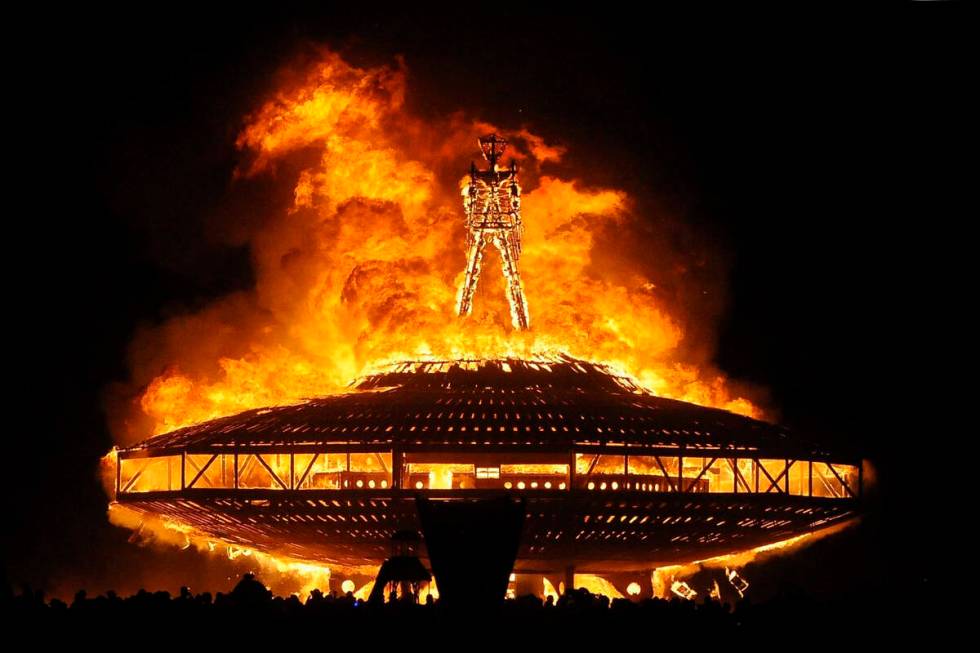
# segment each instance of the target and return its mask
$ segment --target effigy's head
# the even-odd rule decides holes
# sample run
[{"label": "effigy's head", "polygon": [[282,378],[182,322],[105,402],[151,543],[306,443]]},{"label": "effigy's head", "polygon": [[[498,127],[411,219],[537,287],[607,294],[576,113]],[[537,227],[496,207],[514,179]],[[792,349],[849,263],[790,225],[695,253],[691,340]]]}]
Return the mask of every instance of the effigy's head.
[{"label": "effigy's head", "polygon": [[485,159],[493,164],[502,157],[507,145],[507,140],[493,133],[483,136],[478,139],[481,150]]}]

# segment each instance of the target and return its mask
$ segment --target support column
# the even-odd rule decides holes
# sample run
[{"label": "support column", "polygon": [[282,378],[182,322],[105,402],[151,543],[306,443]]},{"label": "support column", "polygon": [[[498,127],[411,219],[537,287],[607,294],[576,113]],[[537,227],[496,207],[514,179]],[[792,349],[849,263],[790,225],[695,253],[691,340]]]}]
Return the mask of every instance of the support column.
[{"label": "support column", "polygon": [[575,589],[574,576],[575,571],[575,567],[569,564],[565,569],[564,581],[566,592]]},{"label": "support column", "polygon": [[392,477],[392,489],[401,489],[402,485],[402,475],[403,455],[400,450],[394,450],[392,456],[392,467],[391,471]]}]

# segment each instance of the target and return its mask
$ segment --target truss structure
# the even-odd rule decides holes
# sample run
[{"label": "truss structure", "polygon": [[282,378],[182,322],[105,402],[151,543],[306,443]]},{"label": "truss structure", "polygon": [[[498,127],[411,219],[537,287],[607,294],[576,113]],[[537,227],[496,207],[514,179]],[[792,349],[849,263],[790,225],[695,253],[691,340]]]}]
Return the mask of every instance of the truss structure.
[{"label": "truss structure", "polygon": [[780,427],[722,411],[652,396],[600,366],[566,358],[558,362],[517,360],[409,362],[361,380],[355,392],[291,406],[254,410],[165,434],[117,452],[115,500],[139,511],[162,515],[230,543],[339,566],[378,564],[386,558],[392,533],[419,529],[415,496],[446,500],[507,495],[526,499],[527,513],[516,569],[546,572],[573,566],[582,571],[628,571],[705,558],[772,543],[850,519],[858,514],[863,482],[860,458],[853,452],[834,451],[792,436]]}]

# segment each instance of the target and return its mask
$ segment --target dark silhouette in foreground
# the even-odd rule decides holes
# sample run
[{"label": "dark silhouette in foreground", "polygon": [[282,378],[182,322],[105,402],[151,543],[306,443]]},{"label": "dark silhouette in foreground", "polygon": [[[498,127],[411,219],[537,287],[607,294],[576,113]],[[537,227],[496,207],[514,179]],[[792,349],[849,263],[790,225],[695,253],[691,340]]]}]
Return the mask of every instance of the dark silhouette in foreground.
[{"label": "dark silhouette in foreground", "polygon": [[534,629],[541,632],[574,632],[583,627],[663,627],[679,633],[690,627],[699,633],[759,633],[817,627],[831,622],[837,626],[866,626],[877,618],[874,609],[882,606],[872,597],[844,597],[830,601],[813,599],[799,591],[788,591],[761,604],[744,600],[733,606],[712,600],[650,599],[639,602],[596,595],[584,589],[569,591],[557,599],[542,600],[530,595],[500,602],[496,607],[476,606],[468,611],[427,600],[419,603],[411,592],[403,598],[383,603],[358,600],[350,593],[341,595],[313,590],[304,603],[298,596],[276,597],[253,574],[245,574],[230,593],[194,594],[184,587],[177,595],[141,590],[126,599],[111,592],[91,598],[81,590],[69,604],[58,599],[46,600],[43,594],[26,589],[18,594],[5,591],[3,615],[17,625],[48,623],[82,627],[130,628],[145,623],[223,623],[244,620],[331,626],[369,633],[372,626],[430,628],[433,633],[451,632],[462,620]]},{"label": "dark silhouette in foreground", "polygon": [[508,580],[517,556],[527,511],[525,500],[506,497],[449,501],[435,501],[418,494],[416,504],[434,575],[444,601],[455,608],[476,607],[489,609],[506,594]]}]

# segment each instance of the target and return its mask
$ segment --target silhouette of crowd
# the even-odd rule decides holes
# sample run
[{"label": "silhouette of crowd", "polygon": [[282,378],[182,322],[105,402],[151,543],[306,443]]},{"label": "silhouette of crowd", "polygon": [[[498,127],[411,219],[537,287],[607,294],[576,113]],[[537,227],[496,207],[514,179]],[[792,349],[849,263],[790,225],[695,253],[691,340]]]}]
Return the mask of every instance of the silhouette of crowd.
[{"label": "silhouette of crowd", "polygon": [[[304,603],[298,596],[277,597],[251,574],[245,574],[230,593],[194,593],[183,587],[176,597],[165,591],[151,592],[142,590],[126,598],[112,592],[92,597],[80,590],[69,604],[58,599],[47,600],[43,593],[24,589],[20,593],[6,592],[4,613],[17,622],[57,621],[113,627],[143,623],[180,624],[190,621],[209,622],[303,623],[333,625],[369,632],[372,626],[386,625],[444,629],[458,623],[460,615],[466,616],[466,606],[449,606],[430,597],[419,603],[411,596],[372,604],[354,597],[352,593],[341,595],[313,590]],[[819,625],[821,621],[843,622],[856,616],[859,607],[846,601],[821,602],[795,591],[761,603],[744,600],[733,606],[712,600],[652,599],[637,601],[609,598],[580,588],[543,600],[530,595],[504,601],[492,611],[482,607],[479,618],[521,628],[560,629],[600,626],[661,626],[680,633],[688,629],[700,633],[771,632],[775,626],[782,630]]]}]

